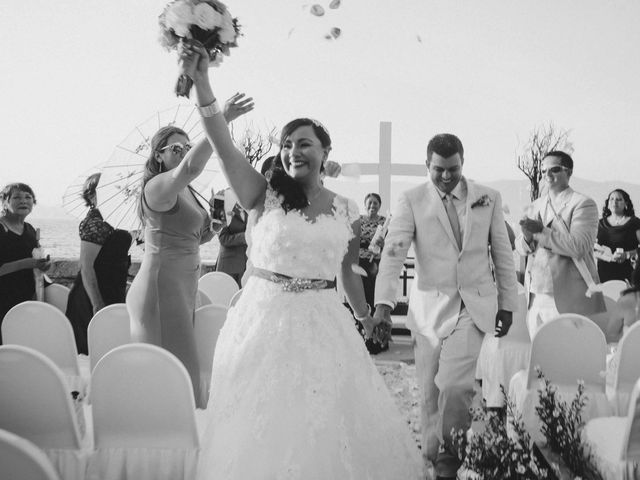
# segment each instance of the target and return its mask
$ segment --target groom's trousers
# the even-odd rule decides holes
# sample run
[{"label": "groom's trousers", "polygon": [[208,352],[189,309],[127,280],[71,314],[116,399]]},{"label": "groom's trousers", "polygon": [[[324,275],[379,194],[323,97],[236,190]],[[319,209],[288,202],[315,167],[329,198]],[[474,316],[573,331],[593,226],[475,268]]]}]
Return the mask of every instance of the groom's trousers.
[{"label": "groom's trousers", "polygon": [[469,411],[474,394],[475,374],[477,360],[484,335],[475,325],[465,306],[460,312],[456,326],[449,336],[442,339],[427,337],[414,332],[414,350],[416,365],[416,373],[421,396],[422,452],[427,461],[433,462],[437,476],[454,477],[461,463],[451,445],[451,429],[466,431],[470,427],[471,419]]}]

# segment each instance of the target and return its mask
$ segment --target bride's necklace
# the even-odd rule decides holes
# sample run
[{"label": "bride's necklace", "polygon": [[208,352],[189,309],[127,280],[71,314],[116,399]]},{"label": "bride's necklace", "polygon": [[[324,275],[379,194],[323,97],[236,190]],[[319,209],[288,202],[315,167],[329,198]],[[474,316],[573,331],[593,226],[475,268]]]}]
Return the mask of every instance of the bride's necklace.
[{"label": "bride's necklace", "polygon": [[626,221],[626,217],[624,216],[614,216],[612,213],[609,218],[609,223],[614,226],[618,226],[623,225]]},{"label": "bride's necklace", "polygon": [[321,188],[323,187],[318,187],[318,189],[316,192],[311,195],[307,195],[307,204],[309,205],[319,196],[323,189]]}]

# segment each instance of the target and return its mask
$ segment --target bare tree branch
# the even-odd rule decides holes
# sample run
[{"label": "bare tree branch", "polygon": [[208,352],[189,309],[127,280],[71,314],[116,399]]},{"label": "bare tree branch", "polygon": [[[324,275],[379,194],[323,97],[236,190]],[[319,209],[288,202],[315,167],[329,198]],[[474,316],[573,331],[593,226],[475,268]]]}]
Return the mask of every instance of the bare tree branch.
[{"label": "bare tree branch", "polygon": [[517,167],[523,172],[530,182],[530,198],[532,202],[540,196],[540,185],[542,180],[541,165],[543,159],[549,151],[561,150],[572,154],[573,147],[569,139],[570,130],[555,127],[552,122],[547,125],[541,125],[534,128],[531,132],[528,141],[522,148],[522,153],[516,155],[517,159]]},{"label": "bare tree branch", "polygon": [[272,139],[276,137],[276,127],[271,127],[265,134],[251,124],[245,125],[240,135],[237,134],[234,124],[230,124],[230,130],[233,141],[244,154],[249,161],[251,165],[255,167],[272,149],[274,144]]}]

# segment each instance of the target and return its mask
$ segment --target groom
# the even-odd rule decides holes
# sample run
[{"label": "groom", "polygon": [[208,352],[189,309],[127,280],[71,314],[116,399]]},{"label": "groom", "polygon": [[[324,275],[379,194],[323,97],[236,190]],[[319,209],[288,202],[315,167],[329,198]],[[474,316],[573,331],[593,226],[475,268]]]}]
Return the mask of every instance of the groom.
[{"label": "groom", "polygon": [[421,393],[422,447],[425,457],[433,463],[439,479],[455,478],[460,463],[451,444],[451,428],[466,430],[470,424],[469,410],[474,392],[476,362],[485,333],[494,332],[497,337],[505,335],[510,328],[517,297],[515,267],[502,210],[500,194],[495,190],[476,184],[462,176],[464,150],[460,140],[452,134],[439,134],[431,139],[427,148],[427,167],[431,181],[402,193],[392,218],[382,254],[375,290],[376,319],[391,322],[390,313],[395,304],[398,279],[409,248],[414,243],[416,276],[410,296],[407,326],[412,330],[417,375]]}]

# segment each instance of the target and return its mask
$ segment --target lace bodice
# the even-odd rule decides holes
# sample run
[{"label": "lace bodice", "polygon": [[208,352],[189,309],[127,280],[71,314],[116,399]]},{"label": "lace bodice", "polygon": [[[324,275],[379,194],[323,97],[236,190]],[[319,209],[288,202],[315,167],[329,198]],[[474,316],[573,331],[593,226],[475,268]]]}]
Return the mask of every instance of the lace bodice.
[{"label": "lace bodice", "polygon": [[280,202],[273,189],[268,189],[266,194],[265,209],[260,219],[251,231],[251,248],[250,259],[254,266],[293,277],[323,279],[332,280],[336,277],[350,240],[355,236],[350,225],[359,218],[358,209],[354,201],[336,195],[333,204],[333,214],[322,214],[313,222],[309,221],[303,214],[297,211],[285,212],[280,206]]}]

